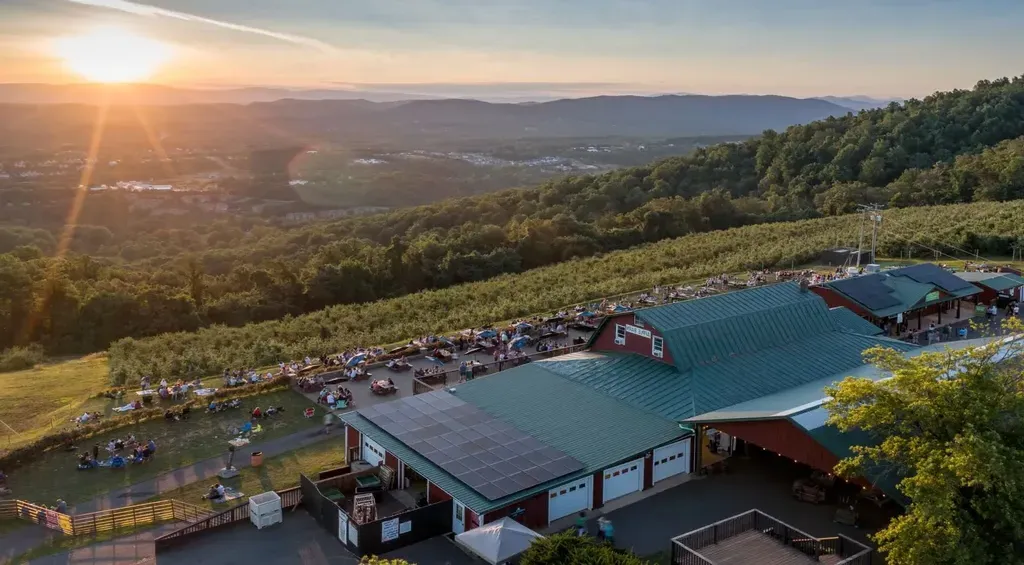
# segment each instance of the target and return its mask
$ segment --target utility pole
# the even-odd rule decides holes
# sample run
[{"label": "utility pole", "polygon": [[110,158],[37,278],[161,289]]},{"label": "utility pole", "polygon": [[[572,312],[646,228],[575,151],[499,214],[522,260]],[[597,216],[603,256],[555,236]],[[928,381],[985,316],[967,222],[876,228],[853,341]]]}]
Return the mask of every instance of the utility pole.
[{"label": "utility pole", "polygon": [[857,267],[860,268],[861,257],[863,245],[864,231],[864,220],[870,219],[872,224],[871,254],[870,252],[871,263],[875,263],[875,257],[877,241],[877,233],[878,225],[882,222],[882,217],[879,212],[883,206],[876,204],[869,205],[857,205],[858,210],[862,213],[858,248]]}]

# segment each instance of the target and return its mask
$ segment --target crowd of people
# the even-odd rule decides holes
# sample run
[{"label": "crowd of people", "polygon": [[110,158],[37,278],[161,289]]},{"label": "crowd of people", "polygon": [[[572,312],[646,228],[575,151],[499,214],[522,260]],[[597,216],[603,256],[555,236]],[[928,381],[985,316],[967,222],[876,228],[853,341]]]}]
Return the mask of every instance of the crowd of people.
[{"label": "crowd of people", "polygon": [[101,449],[100,444],[95,443],[91,451],[84,451],[78,455],[77,470],[87,470],[99,467],[108,467],[114,469],[120,469],[126,467],[128,463],[140,464],[148,461],[156,454],[157,446],[153,439],[149,439],[145,442],[137,441],[133,434],[123,439],[111,439],[106,446],[107,457],[101,459],[100,453]]}]

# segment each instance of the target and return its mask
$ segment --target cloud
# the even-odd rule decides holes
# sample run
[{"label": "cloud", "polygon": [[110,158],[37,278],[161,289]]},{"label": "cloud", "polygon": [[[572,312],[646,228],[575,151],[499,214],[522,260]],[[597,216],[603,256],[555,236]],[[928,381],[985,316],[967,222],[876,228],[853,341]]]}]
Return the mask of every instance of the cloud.
[{"label": "cloud", "polygon": [[258,35],[331,53],[338,52],[334,46],[312,38],[277,32],[270,30],[213,19],[124,0],[66,0],[71,3],[114,10],[146,17],[163,17],[183,21],[200,23],[234,31]]}]

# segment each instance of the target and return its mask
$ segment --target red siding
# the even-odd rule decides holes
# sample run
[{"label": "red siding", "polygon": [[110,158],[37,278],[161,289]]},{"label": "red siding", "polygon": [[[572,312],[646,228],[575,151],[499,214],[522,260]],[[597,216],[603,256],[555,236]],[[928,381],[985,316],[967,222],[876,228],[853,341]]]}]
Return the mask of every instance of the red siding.
[{"label": "red siding", "polygon": [[594,497],[593,504],[593,508],[596,509],[603,506],[603,471],[599,471],[592,476],[592,488]]},{"label": "red siding", "polygon": [[485,515],[483,523],[491,523],[504,517],[511,516],[521,510],[515,519],[525,526],[536,529],[548,527],[548,491],[544,491],[526,500],[515,503],[503,508],[488,512]]},{"label": "red siding", "polygon": [[743,440],[823,471],[832,473],[839,459],[800,429],[787,420],[770,420],[766,421],[718,423],[714,424],[714,428]]},{"label": "red siding", "polygon": [[865,319],[872,320],[876,318],[861,306],[843,296],[831,289],[823,286],[811,286],[810,290],[814,293],[822,297],[830,308],[841,307],[846,307]]},{"label": "red siding", "polygon": [[433,483],[429,483],[428,492],[428,503],[432,503],[439,502],[452,499],[452,497]]},{"label": "red siding", "polygon": [[615,325],[635,325],[635,313],[625,313],[610,317],[594,340],[591,349],[595,351],[630,352],[670,364],[674,363],[667,347],[663,347],[663,357],[657,358],[652,355],[652,345],[653,337],[663,337],[651,324],[643,323],[643,329],[650,331],[652,335],[650,339],[627,332],[624,346],[615,343]]},{"label": "red siding", "polygon": [[479,515],[473,511],[466,507],[465,514],[465,530],[470,530],[480,526]]},{"label": "red siding", "polygon": [[361,453],[361,445],[360,432],[356,429],[350,426],[346,426],[346,458],[347,463],[351,463],[352,461],[348,459],[353,448],[357,448],[357,453]]},{"label": "red siding", "polygon": [[644,456],[644,468],[643,485],[642,490],[647,490],[653,486],[653,471],[654,465],[653,450]]},{"label": "red siding", "polygon": [[399,462],[396,456],[389,452],[385,451],[385,459],[384,464],[395,472],[395,476],[397,480],[398,463]]}]

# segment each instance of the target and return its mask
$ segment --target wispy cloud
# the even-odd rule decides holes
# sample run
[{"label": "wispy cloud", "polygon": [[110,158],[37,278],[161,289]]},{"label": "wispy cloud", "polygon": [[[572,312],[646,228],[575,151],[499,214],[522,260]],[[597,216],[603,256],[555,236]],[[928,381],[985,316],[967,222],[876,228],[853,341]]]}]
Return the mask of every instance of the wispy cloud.
[{"label": "wispy cloud", "polygon": [[337,51],[335,47],[322,41],[307,37],[273,31],[265,29],[208,18],[192,14],[157,7],[124,0],[66,0],[76,4],[109,9],[146,17],[161,17],[204,24],[239,32],[253,34],[333,53]]}]

